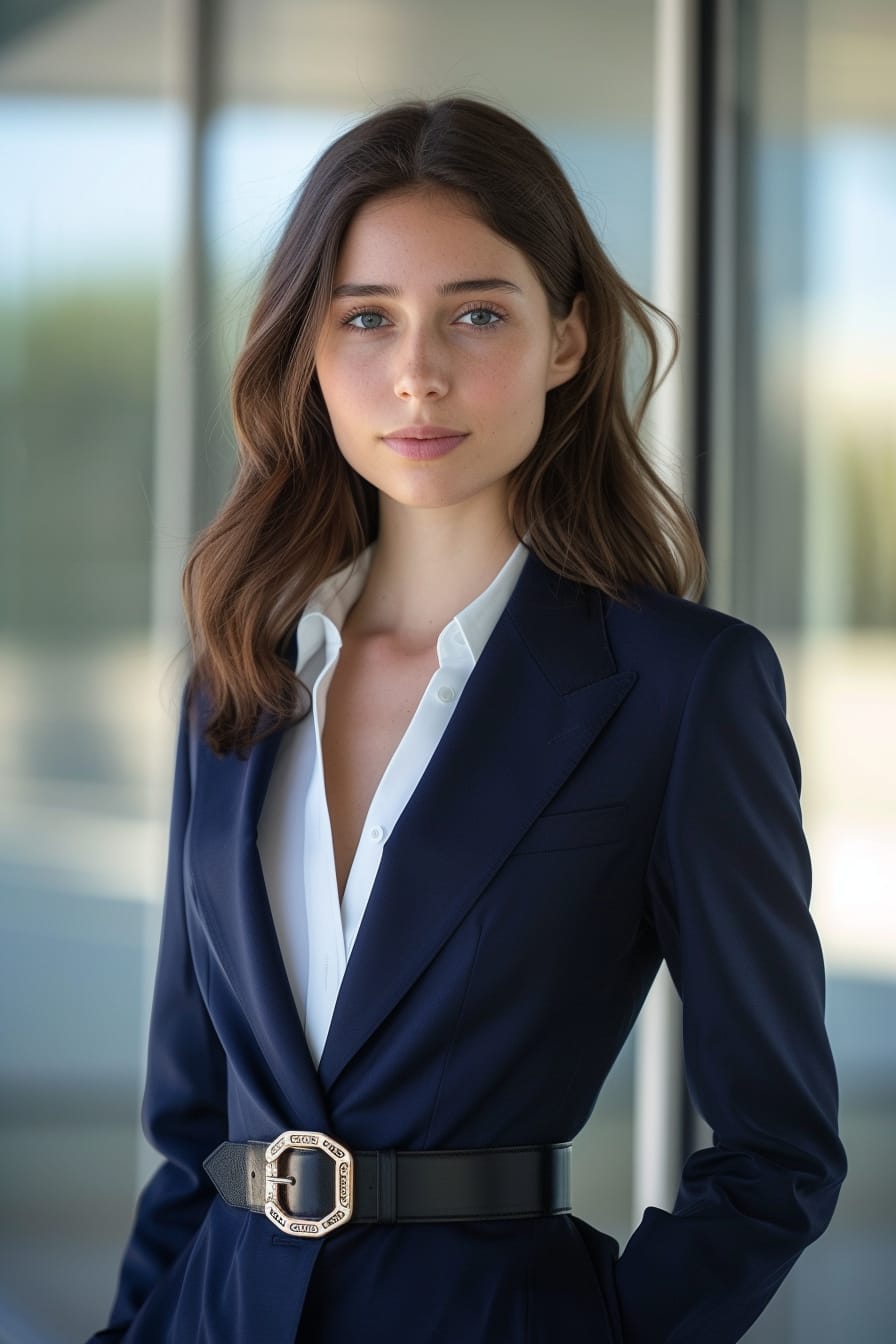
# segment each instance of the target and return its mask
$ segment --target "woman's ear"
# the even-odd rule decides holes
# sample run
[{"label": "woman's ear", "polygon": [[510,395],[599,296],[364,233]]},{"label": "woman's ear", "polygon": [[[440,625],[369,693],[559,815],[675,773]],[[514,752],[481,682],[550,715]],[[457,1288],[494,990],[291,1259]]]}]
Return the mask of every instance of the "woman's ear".
[{"label": "woman's ear", "polygon": [[548,371],[547,390],[570,380],[579,370],[587,350],[587,302],[582,292],[576,295],[568,315],[564,318],[554,320],[554,333],[551,358]]}]

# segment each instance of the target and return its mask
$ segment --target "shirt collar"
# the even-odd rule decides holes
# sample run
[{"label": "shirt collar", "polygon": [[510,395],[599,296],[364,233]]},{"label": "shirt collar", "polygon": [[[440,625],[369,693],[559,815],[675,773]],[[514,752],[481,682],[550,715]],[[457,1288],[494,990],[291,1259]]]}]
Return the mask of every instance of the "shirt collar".
[{"label": "shirt collar", "polygon": [[503,611],[512,590],[526,561],[528,550],[523,542],[518,542],[505,563],[490,584],[447,625],[439,638],[441,643],[443,639],[456,623],[462,631],[474,661],[478,661],[499,617]]},{"label": "shirt collar", "polygon": [[298,644],[296,670],[298,674],[320,648],[326,643],[328,653],[341,647],[340,631],[348,612],[360,596],[368,576],[376,543],[372,542],[354,559],[318,584],[308,601],[299,621],[297,637]]},{"label": "shirt collar", "polygon": [[[341,629],[348,612],[360,596],[368,576],[376,544],[374,540],[356,558],[322,581],[309,598],[298,625],[296,670],[299,674],[315,653],[326,643],[328,656],[334,649],[341,648]],[[491,583],[470,603],[452,618],[439,634],[436,648],[441,667],[456,653],[450,641],[455,629],[461,632],[468,656],[475,662],[479,659],[516,583],[528,555],[527,538],[517,544]],[[458,640],[455,647],[464,648]]]}]

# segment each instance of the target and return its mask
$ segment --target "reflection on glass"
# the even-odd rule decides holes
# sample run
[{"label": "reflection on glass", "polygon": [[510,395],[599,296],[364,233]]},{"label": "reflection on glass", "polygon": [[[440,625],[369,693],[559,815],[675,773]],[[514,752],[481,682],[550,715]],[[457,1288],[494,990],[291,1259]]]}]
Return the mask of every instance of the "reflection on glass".
[{"label": "reflection on glass", "polygon": [[896,1258],[896,1172],[891,1151],[896,1119],[896,923],[892,893],[896,856],[896,515],[896,385],[893,378],[892,314],[896,309],[896,103],[889,69],[896,46],[896,10],[873,0],[846,7],[817,0],[801,6],[760,5],[757,11],[756,199],[742,203],[755,219],[756,468],[751,491],[735,501],[735,521],[754,560],[738,577],[741,614],[766,625],[784,661],[791,720],[802,757],[804,815],[813,855],[813,903],[829,970],[828,1023],[840,1073],[843,1134],[852,1165],[831,1230],[805,1257],[748,1339],[823,1344],[849,1336],[870,1344],[891,1340],[896,1304],[892,1266]]},{"label": "reflection on glass", "polygon": [[[88,1335],[107,1311],[122,1241],[132,1215],[144,1005],[145,926],[167,804],[154,789],[155,740],[171,731],[151,642],[152,509],[160,278],[172,236],[174,122],[158,101],[110,96],[95,75],[94,5],[80,5],[78,15],[28,25],[0,47],[0,159],[4,163],[3,208],[0,212],[0,979],[0,1150],[0,1336],[23,1341],[59,1341]],[[157,18],[149,5],[141,16],[143,75],[151,88],[159,62]],[[36,1172],[53,1203],[51,1217],[34,1202]],[[71,71],[78,71],[79,92],[67,87]],[[47,1263],[53,1263],[53,1292],[47,1292]]]}]

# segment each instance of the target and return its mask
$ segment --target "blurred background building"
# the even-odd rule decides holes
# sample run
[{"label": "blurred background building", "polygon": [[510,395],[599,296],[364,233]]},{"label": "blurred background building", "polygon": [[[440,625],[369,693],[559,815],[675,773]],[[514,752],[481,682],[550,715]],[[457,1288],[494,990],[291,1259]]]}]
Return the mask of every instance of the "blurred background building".
[{"label": "blurred background building", "polygon": [[[761,626],[779,650],[787,679],[789,716],[803,761],[805,821],[815,867],[813,904],[829,967],[828,1022],[841,1076],[843,1132],[852,1167],[829,1233],[806,1253],[748,1338],[756,1344],[882,1344],[896,1333],[896,914],[896,386],[893,333],[896,304],[896,9],[891,0],[453,0],[6,0],[0,10],[0,1207],[0,1342],[55,1344],[82,1338],[105,1321],[137,1190],[155,1161],[137,1128],[142,1066],[159,916],[178,686],[179,574],[189,541],[228,488],[234,460],[226,384],[262,268],[305,170],[325,143],[357,117],[398,96],[466,92],[490,96],[527,121],[557,152],[611,257],[636,288],[668,307],[681,326],[686,353],[651,422],[652,446],[698,514],[713,574],[706,600]],[[661,979],[638,1032],[623,1053],[578,1148],[576,1208],[624,1243],[645,1202],[668,1203],[682,1154],[704,1139],[683,1093],[674,999]]]}]

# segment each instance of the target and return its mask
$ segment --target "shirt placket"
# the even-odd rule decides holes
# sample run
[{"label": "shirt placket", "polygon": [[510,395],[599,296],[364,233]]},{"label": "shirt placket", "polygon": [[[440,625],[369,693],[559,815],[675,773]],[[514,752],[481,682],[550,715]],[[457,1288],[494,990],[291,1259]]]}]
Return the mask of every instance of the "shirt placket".
[{"label": "shirt placket", "polygon": [[455,618],[441,633],[437,643],[439,666],[424,691],[407,728],[385,769],[370,804],[345,888],[341,910],[345,956],[349,960],[366,909],[387,841],[424,773],[441,739],[473,664],[474,660],[461,627]]},{"label": "shirt placket", "polygon": [[325,699],[341,646],[341,638],[331,623],[327,621],[326,642],[326,662],[312,688],[312,707],[315,743],[315,759],[305,814],[304,883],[309,912],[308,929],[308,982],[306,996],[306,1038],[315,1062],[319,1062],[346,964],[346,954],[336,875],[334,847],[326,795],[322,750],[322,734],[325,718]]}]

